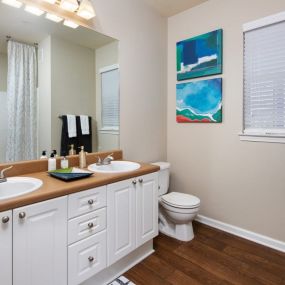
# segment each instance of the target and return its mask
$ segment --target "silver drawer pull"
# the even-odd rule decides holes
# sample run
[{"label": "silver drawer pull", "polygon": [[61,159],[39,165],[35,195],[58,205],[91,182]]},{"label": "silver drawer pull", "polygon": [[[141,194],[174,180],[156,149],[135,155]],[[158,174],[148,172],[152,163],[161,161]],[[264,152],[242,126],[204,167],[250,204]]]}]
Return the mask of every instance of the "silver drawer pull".
[{"label": "silver drawer pull", "polygon": [[143,183],[143,179],[141,177],[139,180],[139,183]]},{"label": "silver drawer pull", "polygon": [[94,201],[95,200],[92,199],[88,200],[88,204],[91,205],[95,204],[94,203]]},{"label": "silver drawer pull", "polygon": [[5,224],[9,222],[10,218],[8,216],[4,216],[2,219],[2,223]]},{"label": "silver drawer pull", "polygon": [[94,257],[93,256],[89,256],[88,258],[89,262],[93,262],[94,261]]},{"label": "silver drawer pull", "polygon": [[26,213],[24,212],[20,212],[19,214],[19,218],[22,219],[24,219],[26,217]]},{"label": "silver drawer pull", "polygon": [[92,229],[94,227],[94,223],[93,222],[89,222],[91,223],[88,223],[88,228]]}]

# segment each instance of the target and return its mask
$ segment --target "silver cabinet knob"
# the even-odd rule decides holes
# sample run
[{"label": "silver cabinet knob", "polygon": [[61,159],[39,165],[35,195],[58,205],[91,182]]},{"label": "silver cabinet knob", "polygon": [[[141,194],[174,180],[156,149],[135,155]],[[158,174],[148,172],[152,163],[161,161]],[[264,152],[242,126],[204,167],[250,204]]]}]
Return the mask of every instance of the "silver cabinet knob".
[{"label": "silver cabinet knob", "polygon": [[90,228],[90,229],[94,227],[94,223],[93,222],[89,222],[91,223],[88,223],[88,228]]},{"label": "silver cabinet knob", "polygon": [[93,262],[94,261],[94,257],[93,256],[89,256],[88,258],[89,262]]},{"label": "silver cabinet knob", "polygon": [[137,181],[135,180],[133,180],[132,183],[134,185],[136,185]]},{"label": "silver cabinet knob", "polygon": [[143,179],[141,177],[139,180],[139,183],[143,183]]},{"label": "silver cabinet knob", "polygon": [[4,216],[2,219],[2,223],[5,224],[9,222],[10,218],[8,216]]},{"label": "silver cabinet knob", "polygon": [[89,201],[88,199],[88,204],[91,205],[93,205],[94,201],[95,200],[91,199]]},{"label": "silver cabinet knob", "polygon": [[24,219],[26,217],[26,213],[24,212],[20,212],[19,214],[19,218],[22,219]]}]

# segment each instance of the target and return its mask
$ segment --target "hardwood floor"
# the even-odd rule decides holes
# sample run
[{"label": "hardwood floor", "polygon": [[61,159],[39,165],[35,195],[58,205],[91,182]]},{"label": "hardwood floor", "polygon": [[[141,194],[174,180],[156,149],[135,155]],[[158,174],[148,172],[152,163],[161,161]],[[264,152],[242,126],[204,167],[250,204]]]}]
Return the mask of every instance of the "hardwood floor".
[{"label": "hardwood floor", "polygon": [[161,234],[156,238],[154,244],[156,252],[124,274],[129,279],[138,285],[217,285],[228,285],[232,284],[239,285],[285,285],[285,254],[232,235],[199,223],[194,222],[195,239],[187,243],[178,241]]}]

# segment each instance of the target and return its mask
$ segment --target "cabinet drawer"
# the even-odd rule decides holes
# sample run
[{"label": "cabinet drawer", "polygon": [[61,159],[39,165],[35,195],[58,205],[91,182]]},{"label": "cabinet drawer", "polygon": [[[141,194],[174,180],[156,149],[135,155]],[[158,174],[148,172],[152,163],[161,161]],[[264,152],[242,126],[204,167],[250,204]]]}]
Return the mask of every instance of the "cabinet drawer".
[{"label": "cabinet drawer", "polygon": [[69,220],[68,225],[68,243],[70,244],[78,241],[82,239],[90,236],[105,229],[106,227],[106,208],[103,208],[92,212]]},{"label": "cabinet drawer", "polygon": [[103,187],[99,187],[69,195],[68,198],[68,215],[69,219],[77,216],[91,212],[95,210],[106,206],[106,186],[101,186]]},{"label": "cabinet drawer", "polygon": [[106,268],[106,230],[105,230],[90,237],[80,241],[70,246],[68,250],[68,285],[76,285],[80,284],[94,275],[105,268]]}]

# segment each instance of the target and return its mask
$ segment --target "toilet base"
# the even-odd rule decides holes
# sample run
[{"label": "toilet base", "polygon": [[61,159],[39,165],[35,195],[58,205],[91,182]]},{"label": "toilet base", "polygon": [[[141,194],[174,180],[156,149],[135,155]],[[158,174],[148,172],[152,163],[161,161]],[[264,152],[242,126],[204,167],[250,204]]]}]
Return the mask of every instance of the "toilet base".
[{"label": "toilet base", "polygon": [[184,242],[190,241],[194,238],[194,234],[193,230],[192,221],[186,224],[175,224],[167,219],[165,217],[161,212],[159,215],[159,231],[164,234],[171,237],[181,241],[186,241]]}]

